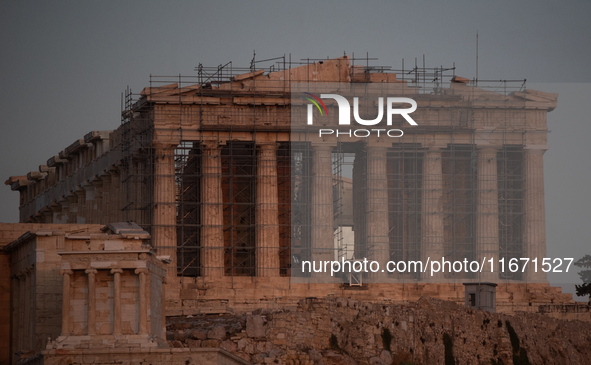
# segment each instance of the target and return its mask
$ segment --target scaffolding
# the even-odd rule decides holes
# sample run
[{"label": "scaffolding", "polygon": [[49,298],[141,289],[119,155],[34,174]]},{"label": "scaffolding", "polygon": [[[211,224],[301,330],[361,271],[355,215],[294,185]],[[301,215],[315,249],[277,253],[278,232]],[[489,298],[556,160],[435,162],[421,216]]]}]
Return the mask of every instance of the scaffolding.
[{"label": "scaffolding", "polygon": [[[249,67],[235,67],[231,61],[213,68],[198,64],[196,76],[150,76],[150,86],[138,95],[128,89],[123,96],[120,139],[113,142],[122,152],[121,176],[122,198],[118,204],[122,220],[137,222],[146,231],[154,233],[155,217],[155,185],[157,179],[173,179],[175,187],[175,200],[168,203],[176,216],[172,228],[177,244],[158,248],[159,254],[175,256],[178,276],[203,277],[206,264],[203,258],[203,212],[204,142],[216,136],[224,142],[220,145],[221,196],[223,223],[223,243],[217,248],[223,257],[223,276],[257,276],[262,262],[256,259],[267,248],[258,246],[257,193],[259,155],[257,151],[257,140],[276,143],[277,194],[279,271],[281,276],[302,276],[301,263],[312,258],[311,201],[312,150],[309,141],[295,141],[290,138],[290,82],[317,82],[312,71],[329,60],[319,59],[292,60],[285,56],[264,60],[252,59]],[[474,102],[483,97],[497,98],[500,108],[494,116],[497,128],[488,130],[501,147],[496,151],[498,200],[498,234],[499,256],[507,259],[522,257],[524,252],[525,177],[524,152],[526,133],[525,100],[521,111],[514,100],[509,100],[512,92],[525,92],[525,80],[470,80],[465,87],[473,93],[451,108],[436,106],[422,112],[431,131],[448,135],[451,142],[441,147],[443,236],[434,240],[443,243],[445,257],[458,259],[478,257],[477,234],[480,222],[477,205],[479,193],[477,136],[474,129],[478,107]],[[430,195],[425,195],[425,182],[429,177],[423,168],[427,154],[424,144],[425,130],[410,133],[388,150],[386,156],[389,259],[397,261],[419,260],[434,238],[425,239],[425,204]],[[366,258],[374,248],[367,242],[368,226],[366,211],[351,208],[368,199],[367,143],[339,141],[331,152],[333,205],[334,260]],[[443,87],[455,79],[455,67],[431,67],[419,66],[395,68],[370,64],[376,61],[368,56],[361,58],[347,57],[336,59],[338,77],[335,81],[357,83],[375,82],[376,77],[395,79],[411,88],[417,101],[458,101],[461,96],[452,89]],[[178,143],[173,149],[173,176],[160,176],[154,167],[158,158],[154,141],[167,133],[175,136]],[[420,274],[399,274],[399,279],[409,281],[420,281]],[[445,278],[461,280],[475,277],[471,274],[450,274]],[[502,275],[501,279],[521,280],[521,272]],[[259,77],[282,74],[271,82],[260,82]],[[302,74],[291,71],[298,67],[307,68]]]}]

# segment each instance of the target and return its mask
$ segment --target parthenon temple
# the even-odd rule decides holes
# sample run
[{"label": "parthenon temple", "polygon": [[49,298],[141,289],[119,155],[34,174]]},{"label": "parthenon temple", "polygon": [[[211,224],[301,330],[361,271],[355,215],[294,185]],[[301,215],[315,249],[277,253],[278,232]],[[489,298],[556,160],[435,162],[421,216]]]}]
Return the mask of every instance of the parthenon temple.
[{"label": "parthenon temple", "polygon": [[[249,68],[197,66],[196,76],[150,77],[150,85],[137,94],[128,89],[124,96],[121,124],[115,130],[91,131],[24,176],[11,176],[5,183],[20,194],[21,233],[37,231],[37,237],[55,237],[57,268],[48,269],[63,290],[64,309],[87,292],[100,293],[100,282],[112,282],[118,295],[127,292],[138,296],[138,318],[125,322],[125,310],[132,311],[132,303],[113,299],[114,317],[101,316],[90,294],[83,301],[89,309],[87,320],[82,312],[56,311],[65,327],[52,338],[69,333],[80,336],[97,331],[102,334],[127,333],[129,341],[144,341],[147,346],[158,346],[147,334],[163,337],[163,316],[252,311],[257,308],[281,308],[308,297],[342,296],[372,301],[415,301],[424,295],[464,303],[464,282],[490,282],[498,284],[496,295],[497,311],[533,310],[540,303],[572,302],[572,297],[549,285],[543,272],[528,268],[523,272],[447,273],[434,277],[425,272],[385,274],[383,279],[368,276],[355,283],[345,276],[324,281],[302,270],[304,261],[375,259],[385,266],[388,260],[464,259],[541,258],[546,257],[543,156],[548,147],[546,117],[557,105],[558,95],[527,89],[524,80],[470,80],[455,74],[455,68],[415,68],[395,70],[345,56],[333,59],[292,62],[280,57],[267,68],[254,61]],[[405,132],[400,138],[352,136],[337,138],[335,134],[305,136],[291,125],[296,101],[293,91],[296,83],[372,84],[389,90],[390,95],[412,98],[419,106],[412,116],[419,126],[395,119],[392,126]],[[22,268],[14,253],[35,248],[16,236],[8,250],[13,285],[12,305],[18,308],[33,285],[24,272],[39,272],[39,254]],[[142,244],[130,245],[115,232],[118,222],[128,222],[135,227],[126,239],[139,234]],[[28,342],[33,330],[25,329],[16,340],[30,347],[46,346],[47,332]],[[116,255],[117,259],[76,259],[84,255],[84,239],[92,238],[87,255]],[[327,113],[334,119],[338,114],[336,105],[325,100]],[[120,249],[132,250],[133,260],[121,257]],[[139,279],[136,289],[129,286],[136,274]],[[157,301],[154,292],[163,294],[163,301]],[[64,246],[64,237],[75,243]],[[99,246],[95,239],[110,241]],[[118,264],[101,266],[105,260]]]}]

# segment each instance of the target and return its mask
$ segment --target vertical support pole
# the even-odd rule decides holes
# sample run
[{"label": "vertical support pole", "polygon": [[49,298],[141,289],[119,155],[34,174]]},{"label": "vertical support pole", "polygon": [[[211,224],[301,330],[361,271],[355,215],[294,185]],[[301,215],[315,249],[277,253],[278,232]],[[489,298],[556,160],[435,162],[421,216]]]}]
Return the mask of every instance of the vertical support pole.
[{"label": "vertical support pole", "polygon": [[123,270],[119,268],[114,268],[109,272],[113,275],[114,285],[113,313],[113,335],[121,335],[121,275]]},{"label": "vertical support pole", "polygon": [[[425,153],[422,167],[423,177],[421,226],[422,234],[422,239],[421,254],[422,260],[425,264],[428,258],[432,261],[440,261],[444,255],[444,237],[443,204],[442,155],[440,147],[430,147]],[[428,272],[422,275],[425,281],[436,281],[444,279],[444,275],[436,273],[432,276]]]},{"label": "vertical support pole", "polygon": [[92,335],[96,334],[96,287],[95,276],[97,273],[97,269],[88,269],[84,271],[88,277],[88,307],[87,328],[88,326],[87,334]]},{"label": "vertical support pole", "polygon": [[276,154],[278,143],[257,143],[257,150],[256,210],[255,214],[256,220],[256,276],[263,276],[278,277],[280,272],[279,263],[279,236],[278,213],[277,159]]},{"label": "vertical support pole", "polygon": [[71,277],[73,274],[73,270],[65,269],[60,271],[61,276],[62,274],[63,280],[63,286],[62,293],[63,291],[62,312],[62,323],[61,336],[67,336],[71,333],[70,316],[70,295]]},{"label": "vertical support pole", "polygon": [[138,334],[143,335],[148,334],[147,319],[147,310],[148,312],[147,304],[149,301],[149,289],[146,288],[149,283],[148,277],[147,279],[148,270],[144,268],[134,270],[135,274],[139,276],[139,319]]},{"label": "vertical support pole", "polygon": [[[493,259],[493,263],[498,263],[499,253],[498,192],[497,165],[497,155],[499,148],[489,146],[479,147],[478,149],[477,168],[477,196],[476,221],[477,247],[478,261],[487,260]],[[480,274],[480,281],[497,282],[499,275],[497,268],[492,273],[489,264],[485,263],[485,267]]]},{"label": "vertical support pole", "polygon": [[[332,151],[335,146],[329,145],[312,145],[312,180],[311,233],[311,257],[313,262],[326,261],[335,260],[335,253],[333,223],[334,219],[333,196]],[[325,273],[311,273],[315,276],[325,276]]]},{"label": "vertical support pole", "polygon": [[203,172],[201,191],[201,217],[202,221],[201,236],[201,275],[207,277],[222,277],[224,274],[224,258],[223,215],[222,189],[221,146],[219,141],[204,141],[202,144],[202,174]]}]

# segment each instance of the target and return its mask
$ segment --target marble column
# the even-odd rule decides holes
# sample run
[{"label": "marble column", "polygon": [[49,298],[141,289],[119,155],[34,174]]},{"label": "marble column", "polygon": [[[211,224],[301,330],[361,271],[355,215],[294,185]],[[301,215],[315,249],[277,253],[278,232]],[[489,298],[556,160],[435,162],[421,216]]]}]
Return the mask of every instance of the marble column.
[{"label": "marble column", "polygon": [[113,276],[114,293],[113,304],[113,335],[121,335],[121,281],[121,275],[123,270],[119,268],[113,268],[110,272]]},{"label": "marble column", "polygon": [[47,207],[46,207],[41,210],[41,222],[50,224],[54,222],[53,221],[54,212],[51,208]]},{"label": "marble column", "polygon": [[375,146],[369,146],[367,154],[367,213],[366,217],[367,227],[366,231],[367,237],[367,247],[368,259],[379,262],[379,271],[374,273],[370,271],[368,275],[373,281],[380,280],[386,277],[386,273],[380,271],[385,270],[390,257],[389,235],[388,206],[387,155],[387,147]]},{"label": "marble column", "polygon": [[[311,203],[311,257],[313,262],[327,261],[336,260],[334,238],[333,185],[332,162],[332,151],[335,146],[327,145],[312,145],[312,184],[311,188],[312,192]],[[326,276],[326,273],[314,273],[313,271],[312,276]]]},{"label": "marble column", "polygon": [[[543,283],[547,282],[546,274],[541,269],[542,261],[546,256],[545,206],[544,191],[543,156],[548,146],[525,146],[525,228],[525,244],[523,256],[529,258],[530,262],[527,267],[527,282],[539,282]],[[530,261],[537,258],[538,265],[538,272],[536,273]]]},{"label": "marble column", "polygon": [[61,213],[59,217],[60,224],[61,223],[68,223],[70,215],[70,200],[66,197],[62,197],[58,203],[60,205],[61,209]]},{"label": "marble column", "polygon": [[122,220],[122,216],[121,212],[123,199],[122,194],[120,171],[117,167],[112,166],[109,172],[111,176],[110,201],[110,214],[113,222],[118,222]]},{"label": "marble column", "polygon": [[76,223],[79,224],[83,224],[87,223],[86,212],[87,208],[86,207],[86,190],[80,187],[74,192],[77,196],[77,212]]},{"label": "marble column", "polygon": [[167,278],[163,276],[161,286],[162,284],[161,295],[161,322],[162,326],[161,333],[161,337],[166,338],[166,306],[167,308],[166,299],[166,290]]},{"label": "marble column", "polygon": [[[444,233],[443,210],[443,191],[442,168],[442,149],[438,147],[430,147],[424,154],[422,165],[422,201],[421,224],[422,237],[421,250],[421,259],[425,264],[428,259],[432,261],[440,261],[444,255]],[[432,276],[428,272],[423,274],[423,281],[441,281],[445,276],[437,272]]]},{"label": "marble column", "polygon": [[19,314],[18,312],[19,318],[19,324],[16,329],[18,334],[17,339],[17,345],[18,343],[17,349],[23,349],[24,347],[25,336],[23,323],[24,323],[26,316],[25,304],[26,298],[26,288],[25,290],[26,279],[25,274],[21,272],[18,276],[19,282],[19,294],[18,292],[19,297],[18,304],[19,310],[18,308]]},{"label": "marble column", "polygon": [[143,335],[148,334],[147,315],[149,299],[149,280],[148,276],[149,272],[146,268],[135,269],[135,274],[139,276],[139,317],[138,334]]},{"label": "marble column", "polygon": [[70,193],[67,197],[67,198],[69,202],[69,213],[67,223],[71,224],[75,224],[77,222],[78,208],[78,195],[74,193]]},{"label": "marble column", "polygon": [[102,182],[101,197],[101,206],[100,215],[102,224],[108,224],[116,221],[113,219],[111,205],[112,207],[113,199],[111,177],[110,173],[106,173],[102,175],[101,174],[100,178]]},{"label": "marble column", "polygon": [[85,208],[83,209],[85,218],[85,224],[95,224],[94,218],[96,206],[95,197],[95,187],[91,182],[86,182],[83,186],[86,193],[85,198]]},{"label": "marble column", "polygon": [[49,207],[51,211],[51,219],[49,223],[57,224],[61,223],[62,206],[58,203],[60,202],[53,201]]},{"label": "marble column", "polygon": [[218,141],[206,141],[202,143],[202,173],[201,196],[201,217],[202,223],[200,244],[201,248],[200,261],[201,259],[201,275],[208,277],[222,277],[224,274],[224,248],[223,225],[222,179],[221,156],[221,146]]},{"label": "marble column", "polygon": [[31,339],[32,335],[31,331],[32,309],[33,299],[32,301],[31,283],[32,271],[30,268],[26,268],[24,275],[24,300],[22,304],[24,311],[24,320],[21,324],[24,333],[23,338],[24,338],[23,345],[22,349],[27,350],[31,350]]},{"label": "marble column", "polygon": [[255,213],[256,221],[256,276],[268,276],[275,277],[280,275],[279,252],[278,197],[277,164],[276,151],[277,153],[278,143],[259,143],[257,146],[257,161],[256,200],[256,209]]},{"label": "marble column", "polygon": [[88,304],[87,327],[88,327],[87,334],[92,335],[96,334],[96,285],[95,276],[97,273],[97,269],[88,269],[84,271],[86,272],[88,279]]},{"label": "marble column", "polygon": [[485,262],[485,267],[479,277],[480,281],[489,282],[498,282],[499,235],[498,198],[497,155],[500,147],[482,146],[478,146],[477,157],[477,196],[476,219],[476,246],[477,260],[480,262],[492,259],[495,264],[493,273],[489,264]]},{"label": "marble column", "polygon": [[11,339],[14,344],[12,347],[14,349],[18,348],[18,338],[19,334],[18,325],[20,321],[20,314],[21,310],[20,305],[20,279],[18,275],[12,275],[11,290],[12,290],[10,298],[12,311],[10,316],[12,329],[14,329],[11,334]]},{"label": "marble column", "polygon": [[66,336],[70,335],[71,330],[70,319],[70,298],[71,294],[70,290],[71,282],[71,276],[73,275],[73,271],[68,269],[60,270],[60,274],[61,274],[63,278],[62,301],[62,324],[61,335]]},{"label": "marble column", "polygon": [[[176,234],[176,199],[175,168],[174,153],[175,145],[162,145],[154,144],[154,203],[152,241],[154,246],[158,251],[158,255],[169,255],[171,259],[171,267],[176,269],[176,247],[177,243]],[[172,276],[176,276],[176,270],[168,270],[168,274]]]},{"label": "marble column", "polygon": [[29,271],[30,280],[30,284],[28,289],[30,294],[29,306],[30,310],[29,319],[29,348],[34,350],[35,346],[35,335],[37,323],[36,320],[37,319],[36,312],[37,302],[36,291],[36,271],[35,264],[32,264]]},{"label": "marble column", "polygon": [[103,207],[103,181],[99,178],[95,178],[92,182],[94,189],[94,203],[92,211],[92,223],[97,224],[106,224],[111,222],[104,222],[105,214]]}]

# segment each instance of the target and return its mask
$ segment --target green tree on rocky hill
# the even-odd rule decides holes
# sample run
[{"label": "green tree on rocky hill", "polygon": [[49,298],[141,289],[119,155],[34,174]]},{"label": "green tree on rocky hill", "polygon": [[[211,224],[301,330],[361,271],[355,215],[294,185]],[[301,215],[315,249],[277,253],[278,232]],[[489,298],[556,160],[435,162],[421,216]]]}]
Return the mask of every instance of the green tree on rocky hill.
[{"label": "green tree on rocky hill", "polygon": [[576,291],[577,296],[586,296],[591,294],[591,255],[586,255],[574,263],[574,265],[583,269],[578,274],[583,282],[583,285],[575,285]]}]

